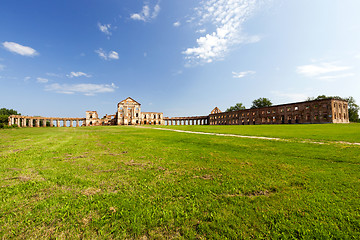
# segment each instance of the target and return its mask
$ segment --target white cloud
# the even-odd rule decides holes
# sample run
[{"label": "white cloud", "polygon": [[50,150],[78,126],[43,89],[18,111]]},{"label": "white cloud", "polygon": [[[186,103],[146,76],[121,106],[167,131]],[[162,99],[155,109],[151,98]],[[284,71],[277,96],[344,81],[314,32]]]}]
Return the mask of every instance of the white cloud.
[{"label": "white cloud", "polygon": [[98,23],[98,27],[101,32],[105,33],[108,37],[112,35],[111,31],[110,33],[111,28],[111,24],[103,24],[103,25],[100,23]]},{"label": "white cloud", "polygon": [[95,95],[99,93],[103,93],[114,92],[117,87],[114,83],[110,84],[92,84],[88,83],[78,84],[61,84],[56,83],[48,85],[47,85],[45,89],[47,91],[53,91],[58,93],[67,94],[72,94],[79,93],[87,96],[91,96]]},{"label": "white cloud", "polygon": [[202,34],[206,32],[206,29],[204,28],[202,29],[200,29],[195,32]]},{"label": "white cloud", "polygon": [[0,64],[0,71],[4,70],[5,69],[5,65]]},{"label": "white cloud", "polygon": [[3,46],[9,51],[23,56],[34,56],[38,55],[38,52],[34,49],[30,47],[21,45],[17,43],[13,42],[3,42]]},{"label": "white cloud", "polygon": [[24,81],[27,81],[31,79],[31,77],[30,76],[26,76],[24,79]]},{"label": "white cloud", "polygon": [[173,24],[174,27],[179,27],[181,24],[181,22],[179,21],[175,22]]},{"label": "white cloud", "polygon": [[91,75],[89,74],[87,74],[83,72],[72,72],[66,76],[70,78],[76,77],[80,77],[83,76],[87,77],[91,77]]},{"label": "white cloud", "polygon": [[147,22],[151,20],[156,18],[158,15],[161,9],[159,4],[156,4],[152,11],[148,4],[145,4],[143,7],[142,11],[139,13],[134,13],[130,15],[130,18],[134,20],[137,20]]},{"label": "white cloud", "polygon": [[296,72],[307,77],[318,78],[316,79],[323,80],[329,80],[331,81],[336,79],[341,78],[349,77],[354,75],[355,74],[351,73],[345,71],[352,69],[351,68],[350,66],[342,66],[335,64],[337,63],[321,62],[323,63],[305,65],[299,66],[296,68]]},{"label": "white cloud", "polygon": [[345,74],[341,74],[330,76],[319,76],[318,79],[323,80],[330,81],[330,82],[340,78],[344,78],[351,77],[355,75],[354,73],[343,73]]},{"label": "white cloud", "polygon": [[114,51],[109,51],[111,52],[107,53],[101,48],[97,50],[94,51],[98,54],[98,56],[101,58],[105,60],[114,60],[119,59],[119,57],[118,53]]},{"label": "white cloud", "polygon": [[61,74],[51,73],[46,73],[47,76],[54,77],[62,77]]},{"label": "white cloud", "polygon": [[156,4],[154,8],[153,14],[152,15],[152,19],[155,19],[158,15],[161,9],[159,4]]},{"label": "white cloud", "polygon": [[286,92],[286,93],[278,91],[271,91],[272,94],[279,98],[284,100],[284,102],[297,102],[304,101],[306,100],[308,96],[306,94],[300,93],[296,93]]},{"label": "white cloud", "polygon": [[233,73],[233,78],[242,78],[248,75],[251,75],[256,73],[255,71],[251,71],[235,72],[233,70],[232,75]]},{"label": "white cloud", "polygon": [[119,59],[118,53],[114,51],[110,51],[108,55],[108,58],[111,59]]},{"label": "white cloud", "polygon": [[[197,13],[199,18],[198,25],[201,26],[208,23],[216,28],[212,33],[200,37],[196,40],[197,46],[189,48],[182,52],[189,64],[209,63],[213,61],[222,59],[231,49],[235,45],[243,43],[253,43],[260,40],[260,36],[249,36],[243,32],[243,25],[246,20],[253,15],[258,6],[260,5],[259,0],[203,0],[199,8],[196,8]],[[206,33],[202,28],[196,32],[202,33]]]},{"label": "white cloud", "polygon": [[49,80],[45,78],[42,78],[38,77],[37,80],[38,83],[47,83]]}]

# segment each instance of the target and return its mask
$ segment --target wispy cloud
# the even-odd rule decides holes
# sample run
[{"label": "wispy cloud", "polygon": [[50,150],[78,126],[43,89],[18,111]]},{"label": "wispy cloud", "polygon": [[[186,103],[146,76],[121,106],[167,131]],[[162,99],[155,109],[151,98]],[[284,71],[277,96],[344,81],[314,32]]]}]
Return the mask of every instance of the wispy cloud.
[{"label": "wispy cloud", "polygon": [[51,73],[46,73],[47,76],[54,77],[62,77],[62,75],[61,74]]},{"label": "wispy cloud", "polygon": [[47,83],[49,80],[45,78],[38,77],[37,80],[38,83]]},{"label": "wispy cloud", "polygon": [[113,34],[110,32],[111,28],[111,24],[104,24],[98,23],[98,26],[99,30],[109,37],[110,36]]},{"label": "wispy cloud", "polygon": [[32,78],[30,76],[26,76],[25,78],[24,76],[24,81],[26,82]]},{"label": "wispy cloud", "polygon": [[77,77],[82,77],[80,76],[88,77],[88,78],[92,76],[89,74],[87,74],[83,72],[70,72],[72,73],[65,75],[70,78]]},{"label": "wispy cloud", "polygon": [[55,83],[53,84],[47,85],[45,88],[46,91],[53,91],[58,93],[67,94],[72,94],[79,93],[88,96],[93,96],[99,93],[103,93],[114,92],[117,87],[114,83],[110,84],[92,84],[88,83],[78,84],[63,84]]},{"label": "wispy cloud", "polygon": [[271,91],[271,95],[272,94],[281,99],[285,102],[296,102],[305,101],[308,96],[306,94],[302,93],[281,92],[279,91]]},{"label": "wispy cloud", "polygon": [[156,18],[157,17],[159,13],[161,8],[160,7],[159,3],[157,3],[153,8],[152,10],[149,5],[150,4],[145,4],[143,7],[142,11],[139,13],[134,13],[130,15],[130,17],[131,19],[136,20],[147,22],[151,20]]},{"label": "wispy cloud", "polygon": [[334,79],[349,77],[354,75],[353,73],[345,72],[351,69],[351,67],[349,66],[342,66],[335,63],[327,62],[323,62],[321,63],[313,64],[298,66],[295,71],[299,74],[309,77],[315,78],[321,80],[336,80]]},{"label": "wispy cloud", "polygon": [[179,27],[181,24],[181,22],[179,21],[177,21],[173,23],[174,28],[175,27]]},{"label": "wispy cloud", "polygon": [[97,50],[94,51],[98,54],[98,56],[101,58],[105,60],[114,60],[119,59],[119,56],[117,52],[113,51],[111,51],[107,53],[101,48]]},{"label": "wispy cloud", "polygon": [[[259,0],[241,0],[237,1],[221,0],[205,0],[201,2],[200,7],[196,9],[199,20],[197,25],[201,26],[208,24],[216,28],[212,33],[202,36],[196,40],[197,46],[191,48],[187,48],[183,53],[186,59],[190,65],[202,63],[209,63],[215,60],[223,59],[224,57],[231,49],[235,45],[243,43],[253,43],[260,40],[260,36],[250,36],[243,32],[243,25],[246,20],[253,15],[259,4]],[[201,29],[196,32],[202,33],[206,32]]]},{"label": "wispy cloud", "polygon": [[233,78],[242,78],[248,75],[251,75],[256,73],[255,71],[251,71],[235,72],[233,70],[232,75],[233,73]]},{"label": "wispy cloud", "polygon": [[11,52],[24,56],[35,56],[39,54],[36,50],[30,47],[21,45],[17,43],[13,42],[3,42],[3,44],[4,48]]},{"label": "wispy cloud", "polygon": [[0,64],[0,71],[4,70],[5,69],[5,65]]}]

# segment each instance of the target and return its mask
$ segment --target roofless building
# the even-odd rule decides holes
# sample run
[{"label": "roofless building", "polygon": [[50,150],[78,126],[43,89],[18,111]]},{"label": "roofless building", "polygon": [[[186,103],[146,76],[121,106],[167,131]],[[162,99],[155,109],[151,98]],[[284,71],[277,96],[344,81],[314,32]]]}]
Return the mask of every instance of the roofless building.
[{"label": "roofless building", "polygon": [[222,112],[219,108],[215,107],[209,115],[203,116],[181,117],[163,117],[163,112],[142,112],[140,103],[129,97],[118,103],[115,115],[106,115],[102,118],[98,117],[97,111],[86,111],[86,118],[64,118],[42,117],[35,117],[15,115],[9,116],[9,125],[17,124],[20,127],[61,126],[66,127],[81,126],[122,125],[248,125],[271,124],[304,124],[327,123],[349,123],[348,106],[348,101],[330,98],[331,99],[316,100],[285,104],[268,107],[253,109],[248,109],[230,112]]}]

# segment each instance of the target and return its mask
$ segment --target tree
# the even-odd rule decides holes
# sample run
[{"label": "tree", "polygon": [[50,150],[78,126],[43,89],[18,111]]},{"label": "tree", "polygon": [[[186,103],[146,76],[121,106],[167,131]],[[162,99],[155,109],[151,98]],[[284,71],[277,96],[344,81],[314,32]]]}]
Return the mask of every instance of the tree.
[{"label": "tree", "polygon": [[359,115],[360,106],[355,103],[355,99],[351,96],[347,98],[344,100],[348,101],[348,105],[349,121],[352,122],[360,122]]},{"label": "tree", "polygon": [[338,96],[332,96],[320,95],[315,98],[316,97],[309,97],[305,100],[308,101],[319,100],[332,99],[343,100],[347,100]]},{"label": "tree", "polygon": [[258,108],[267,107],[272,106],[272,102],[267,98],[258,98],[260,99],[255,99],[252,103],[251,109]]},{"label": "tree", "polygon": [[6,116],[15,115],[22,115],[15,110],[11,109],[1,108],[0,111],[0,115],[8,115]]},{"label": "tree", "polygon": [[11,109],[1,108],[0,111],[0,123],[2,123],[2,124],[7,126],[8,122],[8,117],[11,115],[22,115],[15,110]]},{"label": "tree", "polygon": [[232,106],[227,109],[226,112],[237,111],[246,109],[246,108],[242,103],[238,103],[234,106]]}]

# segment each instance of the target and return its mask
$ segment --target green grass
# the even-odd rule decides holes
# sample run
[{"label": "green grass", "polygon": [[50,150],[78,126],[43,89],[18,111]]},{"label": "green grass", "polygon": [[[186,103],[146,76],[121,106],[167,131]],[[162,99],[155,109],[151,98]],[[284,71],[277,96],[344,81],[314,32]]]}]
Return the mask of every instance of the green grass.
[{"label": "green grass", "polygon": [[164,126],[156,126],[159,127],[177,129],[192,131],[208,132],[217,133],[235,134],[249,136],[277,137],[287,139],[305,139],[327,141],[339,141],[356,142],[360,143],[360,123],[352,123],[350,124],[295,124],[273,125],[198,125]]},{"label": "green grass", "polygon": [[287,142],[171,132],[147,128],[120,127],[46,128],[9,129],[0,131],[0,239],[14,238],[105,239],[256,239],[260,238],[349,239],[360,239],[360,146],[331,143],[324,144],[302,143],[301,139],[349,141],[359,142],[359,125],[345,125],[242,126],[180,126],[189,130],[218,132],[290,138],[294,141]]}]

